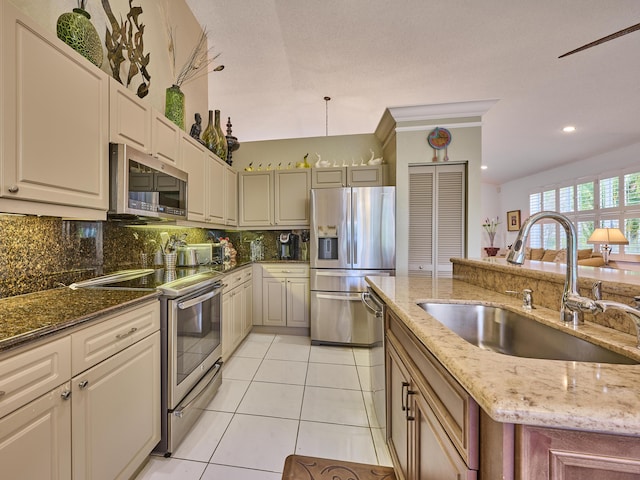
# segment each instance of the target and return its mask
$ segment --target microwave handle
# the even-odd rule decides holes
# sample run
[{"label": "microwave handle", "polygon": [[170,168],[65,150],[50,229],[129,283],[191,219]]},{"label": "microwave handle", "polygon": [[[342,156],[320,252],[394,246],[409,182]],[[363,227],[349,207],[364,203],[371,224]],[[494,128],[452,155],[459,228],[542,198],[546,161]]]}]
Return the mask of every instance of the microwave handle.
[{"label": "microwave handle", "polygon": [[192,299],[178,303],[177,306],[180,310],[183,310],[204,302],[212,298],[220,293],[221,288],[217,288],[207,293]]}]

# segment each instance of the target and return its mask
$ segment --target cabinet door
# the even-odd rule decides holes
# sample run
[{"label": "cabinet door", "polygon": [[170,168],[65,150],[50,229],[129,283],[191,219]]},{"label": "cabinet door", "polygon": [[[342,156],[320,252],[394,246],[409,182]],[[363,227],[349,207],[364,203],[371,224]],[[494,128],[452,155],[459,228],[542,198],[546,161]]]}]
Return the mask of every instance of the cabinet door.
[{"label": "cabinet door", "polygon": [[110,142],[126,144],[146,153],[151,153],[151,106],[141,99],[133,92],[111,77],[108,82],[110,91],[109,100],[110,107],[109,116]]},{"label": "cabinet door", "polygon": [[208,180],[206,185],[207,195],[207,211],[206,222],[223,225],[225,222],[225,198],[226,164],[214,157],[210,155],[207,160],[208,172],[207,176]]},{"label": "cabinet door", "polygon": [[66,383],[8,415],[0,419],[0,461],[2,478],[14,480],[67,480],[71,478],[71,401],[69,396],[70,384]]},{"label": "cabinet door", "polygon": [[152,124],[151,143],[152,155],[157,158],[173,166],[180,168],[179,162],[180,138],[182,130],[176,125],[164,116],[164,114],[154,109],[152,111]]},{"label": "cabinet door", "polygon": [[72,450],[73,478],[99,480],[128,479],[142,463],[160,439],[160,333],[157,332],[72,379]]},{"label": "cabinet door", "polygon": [[262,291],[263,299],[263,320],[262,324],[268,326],[286,326],[286,280],[283,278],[264,278]]},{"label": "cabinet door", "polygon": [[249,334],[252,328],[253,320],[252,309],[253,311],[253,286],[251,280],[242,286],[243,290],[243,304],[244,306],[243,311],[242,338]]},{"label": "cabinet door", "polygon": [[227,361],[233,350],[232,340],[233,334],[232,335],[233,315],[233,308],[232,291],[223,293],[222,298],[222,338],[221,336],[222,354],[223,360]]},{"label": "cabinet door", "polygon": [[0,47],[2,51],[2,142],[0,197],[79,207],[107,212],[108,207],[108,155],[109,87],[107,75],[61,41],[54,34],[44,30],[10,3],[2,2],[3,12]]},{"label": "cabinet door", "polygon": [[346,179],[346,167],[332,167],[328,168],[312,168],[312,188],[338,188],[347,186]]},{"label": "cabinet door", "polygon": [[205,148],[184,135],[181,138],[181,149],[180,147],[182,169],[188,173],[188,194],[187,203],[189,220],[204,222],[206,214],[206,178],[208,156]]},{"label": "cabinet door", "polygon": [[387,376],[386,390],[387,408],[386,414],[387,422],[387,432],[388,436],[387,443],[396,468],[396,474],[399,480],[408,480],[409,466],[409,460],[408,411],[408,390],[410,386],[408,374],[402,365],[397,353],[391,344],[387,342],[386,368]]},{"label": "cabinet door", "polygon": [[286,282],[287,298],[287,326],[294,327],[309,327],[309,278],[288,278]]},{"label": "cabinet door", "polygon": [[414,433],[414,446],[415,452],[411,478],[418,480],[475,480],[477,472],[469,469],[454,447],[425,399],[417,389],[413,389],[409,399],[411,415],[414,419],[411,426],[415,429]]},{"label": "cabinet door", "polygon": [[273,224],[273,171],[266,172],[241,172],[239,176],[239,226],[269,226]]},{"label": "cabinet door", "polygon": [[225,196],[226,200],[225,204],[226,212],[226,225],[231,226],[237,226],[238,220],[238,187],[237,172],[229,167],[226,167],[225,172],[226,177],[225,188]]},{"label": "cabinet door", "polygon": [[290,170],[275,171],[275,221],[276,225],[289,226],[305,226],[310,224],[309,203],[311,184],[311,173],[309,169],[294,169]]},{"label": "cabinet door", "polygon": [[385,176],[386,169],[386,165],[379,165],[375,166],[365,166],[347,167],[347,186],[357,187],[360,186],[381,186],[385,185],[386,175]]}]

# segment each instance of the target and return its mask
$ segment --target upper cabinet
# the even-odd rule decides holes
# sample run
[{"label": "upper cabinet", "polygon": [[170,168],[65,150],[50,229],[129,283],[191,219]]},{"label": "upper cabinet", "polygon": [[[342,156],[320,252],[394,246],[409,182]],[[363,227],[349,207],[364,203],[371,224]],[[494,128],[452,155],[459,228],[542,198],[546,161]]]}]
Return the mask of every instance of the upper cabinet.
[{"label": "upper cabinet", "polygon": [[238,222],[238,173],[230,167],[226,167],[225,172],[225,190],[226,204],[225,202],[226,210],[226,226],[237,226]]},{"label": "upper cabinet", "polygon": [[[227,225],[235,225],[235,218],[227,218],[229,210],[234,216],[236,209],[236,198],[235,172],[204,146],[183,132],[180,142],[180,156],[181,168],[188,173],[188,197],[187,201],[188,211],[187,223],[194,226],[209,227],[213,226],[220,227]],[[229,180],[233,180],[233,185],[228,185]],[[232,174],[227,173],[230,169]]]},{"label": "upper cabinet", "polygon": [[387,175],[388,167],[385,163],[384,165],[374,165],[339,167],[317,168],[312,168],[312,188],[360,187],[365,186],[383,186],[387,184]]},{"label": "upper cabinet", "polygon": [[180,138],[182,131],[179,127],[165,117],[163,113],[152,108],[147,101],[140,99],[135,93],[122,85],[114,79],[110,77],[110,94],[109,98],[110,108],[109,131],[109,141],[113,143],[123,143],[149,154],[171,165],[179,167]]},{"label": "upper cabinet", "polygon": [[109,84],[107,75],[58,39],[54,34],[47,32],[5,0],[2,4],[0,103],[2,107],[0,130],[2,140],[0,162],[0,210],[9,212],[105,219],[108,207]]},{"label": "upper cabinet", "polygon": [[289,229],[293,227],[308,227],[310,222],[309,211],[309,199],[311,184],[311,173],[309,169],[294,169],[288,170],[249,172],[240,172],[239,177],[239,227],[285,227]]}]

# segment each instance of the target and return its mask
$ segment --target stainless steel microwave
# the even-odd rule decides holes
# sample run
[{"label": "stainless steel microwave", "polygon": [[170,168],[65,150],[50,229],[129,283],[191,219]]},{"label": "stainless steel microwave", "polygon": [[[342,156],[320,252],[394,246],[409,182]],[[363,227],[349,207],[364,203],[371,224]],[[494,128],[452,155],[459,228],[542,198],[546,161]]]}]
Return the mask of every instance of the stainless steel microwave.
[{"label": "stainless steel microwave", "polygon": [[109,174],[110,180],[110,200],[109,217],[124,220],[133,220],[139,218],[154,220],[185,220],[187,216],[187,192],[188,174],[149,155],[122,144],[110,144]]}]

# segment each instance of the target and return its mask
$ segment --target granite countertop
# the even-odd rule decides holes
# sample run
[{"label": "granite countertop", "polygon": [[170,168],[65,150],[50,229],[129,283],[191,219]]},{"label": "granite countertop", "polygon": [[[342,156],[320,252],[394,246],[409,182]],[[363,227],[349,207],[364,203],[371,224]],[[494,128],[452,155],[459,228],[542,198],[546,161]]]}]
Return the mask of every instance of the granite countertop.
[{"label": "granite countertop", "polygon": [[[466,300],[478,303],[502,305],[557,328],[572,331],[559,323],[557,311],[539,307],[529,313],[522,311],[520,299],[490,291],[459,280],[410,277],[367,277],[369,283],[385,302],[470,394],[491,418],[500,422],[635,435],[640,435],[640,365],[618,365],[521,358],[479,349],[456,335],[415,304],[421,301],[435,300],[456,302]],[[640,361],[640,350],[636,348],[634,336],[594,324],[585,323],[576,333],[583,338],[591,340]]]},{"label": "granite countertop", "polygon": [[160,293],[153,291],[139,291],[96,289],[80,289],[74,290],[65,287],[0,299],[0,353],[5,351],[82,324],[104,315],[113,313],[144,301],[158,297]]}]

